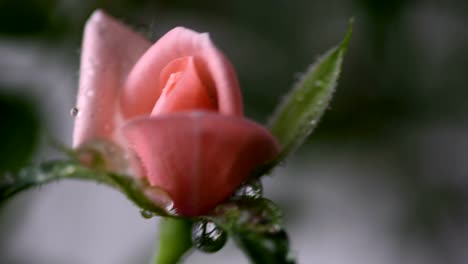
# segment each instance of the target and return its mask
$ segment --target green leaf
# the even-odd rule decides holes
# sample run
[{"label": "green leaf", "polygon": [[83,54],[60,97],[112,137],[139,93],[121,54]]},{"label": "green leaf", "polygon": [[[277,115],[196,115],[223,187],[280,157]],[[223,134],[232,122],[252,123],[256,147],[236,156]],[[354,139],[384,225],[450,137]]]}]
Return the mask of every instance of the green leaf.
[{"label": "green leaf", "polygon": [[295,87],[279,106],[269,124],[271,132],[278,140],[282,147],[282,151],[277,159],[269,166],[274,166],[301,145],[306,138],[310,135],[328,106],[335,90],[340,73],[343,60],[352,31],[353,20],[351,19],[349,23],[349,28],[343,41],[337,46],[318,59],[316,63],[312,65],[305,75],[301,79]]},{"label": "green leaf", "polygon": [[240,198],[217,207],[212,215],[205,217],[209,220],[214,222],[228,232],[235,242],[246,254],[252,263],[259,264],[263,263],[278,264],[290,264],[295,263],[289,248],[289,241],[287,235],[282,226],[282,214],[278,207],[268,199],[262,198],[255,199],[251,198]]},{"label": "green leaf", "polygon": [[0,177],[0,203],[4,202],[19,192],[55,181],[67,179],[73,179],[93,181],[99,183],[107,185],[116,189],[126,195],[128,199],[132,201],[138,206],[144,210],[152,212],[157,215],[168,216],[168,213],[162,208],[157,206],[156,203],[148,198],[145,192],[159,191],[132,177],[118,174],[101,170],[94,170],[80,165],[74,161],[50,161],[37,166],[26,167],[15,174],[5,174]]}]

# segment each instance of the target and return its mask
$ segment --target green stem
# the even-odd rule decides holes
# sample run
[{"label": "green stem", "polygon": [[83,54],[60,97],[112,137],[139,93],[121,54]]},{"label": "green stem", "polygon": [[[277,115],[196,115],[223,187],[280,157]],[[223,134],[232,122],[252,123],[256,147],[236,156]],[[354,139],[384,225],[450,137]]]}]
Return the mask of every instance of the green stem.
[{"label": "green stem", "polygon": [[191,236],[191,228],[192,222],[187,219],[179,219],[166,217],[161,220],[160,233],[159,247],[158,252],[154,259],[153,264],[173,264],[177,263],[188,250],[192,247]]}]

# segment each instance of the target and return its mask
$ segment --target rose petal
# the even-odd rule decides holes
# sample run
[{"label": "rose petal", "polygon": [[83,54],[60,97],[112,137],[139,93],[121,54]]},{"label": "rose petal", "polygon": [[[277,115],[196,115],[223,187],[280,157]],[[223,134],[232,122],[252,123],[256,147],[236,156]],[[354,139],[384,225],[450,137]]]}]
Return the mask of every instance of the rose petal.
[{"label": "rose petal", "polygon": [[182,27],[178,27],[170,31],[155,43],[141,58],[132,70],[126,82],[121,100],[124,114],[127,118],[151,113],[155,102],[159,97],[163,88],[159,83],[157,78],[164,67],[172,61],[182,57],[193,56],[200,58],[200,63],[203,67],[203,74],[210,78],[214,85],[218,104],[218,112],[230,115],[242,115],[242,104],[240,90],[234,69],[230,63],[211,41],[207,33],[200,34],[196,32]]},{"label": "rose petal", "polygon": [[218,204],[228,198],[241,183],[246,180],[252,170],[263,162],[275,157],[279,149],[275,140],[266,129],[248,120],[209,112],[188,112],[137,119],[124,127],[124,134],[129,142],[129,146],[136,152],[140,159],[150,183],[154,186],[162,187],[173,199],[176,210],[182,215],[193,216],[206,213]]},{"label": "rose petal", "polygon": [[166,85],[151,114],[155,115],[186,110],[211,110],[216,111],[216,105],[215,98],[210,98],[207,88],[203,83],[196,69],[194,57],[183,57],[172,62],[162,70],[162,82],[166,82]]},{"label": "rose petal", "polygon": [[109,138],[114,130],[118,111],[118,94],[126,77],[138,58],[152,45],[142,37],[106,14],[98,9],[92,15],[87,22],[84,32],[82,47],[79,89],[77,102],[78,114],[75,121],[74,136],[74,146],[78,146],[88,140],[99,138]]}]

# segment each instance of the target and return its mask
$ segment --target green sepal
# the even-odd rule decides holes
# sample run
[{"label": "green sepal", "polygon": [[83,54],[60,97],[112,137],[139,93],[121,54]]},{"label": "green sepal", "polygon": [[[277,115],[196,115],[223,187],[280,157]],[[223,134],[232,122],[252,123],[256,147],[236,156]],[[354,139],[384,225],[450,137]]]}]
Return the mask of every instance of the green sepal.
[{"label": "green sepal", "polygon": [[219,226],[228,232],[230,236],[241,250],[246,254],[252,263],[257,264],[263,263],[280,264],[291,264],[295,262],[290,250],[288,237],[282,225],[282,214],[279,208],[270,200],[263,198],[239,198],[218,206],[211,215],[205,218],[214,222]]},{"label": "green sepal", "polygon": [[344,56],[346,52],[352,32],[353,18],[349,23],[349,27],[344,40],[337,47],[333,48],[318,59],[302,77],[289,94],[284,98],[283,102],[279,105],[269,123],[270,130],[277,139],[282,147],[282,151],[276,159],[265,166],[265,169],[270,169],[290,155],[295,149],[301,145],[304,141],[313,131],[328,106],[334,93],[340,74]]}]

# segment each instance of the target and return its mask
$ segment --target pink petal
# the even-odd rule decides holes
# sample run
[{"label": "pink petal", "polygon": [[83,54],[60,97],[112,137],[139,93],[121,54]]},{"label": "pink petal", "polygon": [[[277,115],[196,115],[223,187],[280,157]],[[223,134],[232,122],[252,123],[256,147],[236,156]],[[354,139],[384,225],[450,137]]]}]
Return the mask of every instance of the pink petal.
[{"label": "pink petal", "polygon": [[164,68],[161,74],[162,83],[166,84],[161,95],[152,111],[152,115],[156,115],[160,114],[186,110],[211,110],[216,111],[216,98],[211,98],[207,88],[201,80],[195,65],[195,57],[184,57],[173,61]]},{"label": "pink petal", "polygon": [[170,194],[176,209],[182,215],[193,216],[206,213],[218,204],[228,198],[237,187],[248,178],[250,172],[257,166],[266,161],[275,157],[279,149],[275,140],[266,129],[246,119],[209,112],[187,112],[137,119],[124,127],[124,134],[128,140],[130,146],[138,155],[151,185],[160,187]]},{"label": "pink petal", "polygon": [[206,33],[200,34],[191,30],[179,27],[170,31],[160,39],[145,53],[132,70],[125,85],[122,99],[122,106],[124,114],[129,117],[151,113],[155,103],[159,97],[163,88],[158,79],[163,68],[172,61],[187,56],[192,56],[199,58],[202,70],[201,75],[204,75],[203,80],[210,79],[214,86],[218,104],[218,111],[224,114],[233,115],[242,115],[242,104],[240,90],[234,69],[230,63],[218,49],[214,45]]},{"label": "pink petal", "polygon": [[74,138],[74,146],[77,146],[91,139],[102,138],[110,138],[115,127],[118,114],[118,95],[124,81],[130,70],[141,55],[152,45],[142,37],[124,25],[109,16],[102,11],[96,10],[87,22],[84,32],[82,47],[79,89],[77,104],[79,112],[75,121]]}]

